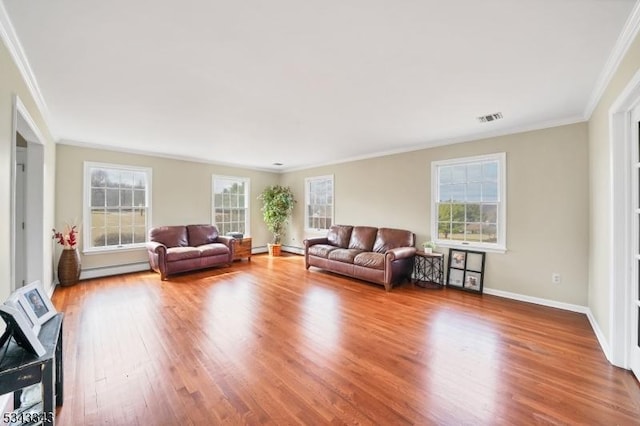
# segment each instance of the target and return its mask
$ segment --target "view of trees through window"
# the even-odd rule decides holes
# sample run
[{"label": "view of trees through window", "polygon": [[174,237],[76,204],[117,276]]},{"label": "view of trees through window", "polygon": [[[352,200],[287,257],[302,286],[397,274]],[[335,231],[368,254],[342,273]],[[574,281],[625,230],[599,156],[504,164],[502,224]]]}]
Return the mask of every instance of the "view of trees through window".
[{"label": "view of trees through window", "polygon": [[306,228],[313,230],[325,230],[330,228],[333,223],[333,176],[306,178]]},{"label": "view of trees through window", "polygon": [[248,234],[248,193],[249,181],[245,178],[221,177],[214,177],[213,187],[214,189],[213,200],[214,222],[217,227],[220,234],[225,235],[230,232],[239,232],[244,234]]},{"label": "view of trees through window", "polygon": [[499,164],[497,159],[463,164],[446,165],[438,166],[437,174],[438,182],[438,197],[436,206],[438,215],[438,238],[446,240],[497,243],[498,217],[498,206],[500,201],[498,172]]},{"label": "view of trees through window", "polygon": [[90,192],[90,223],[85,225],[90,231],[89,243],[90,247],[99,247],[122,246],[145,243],[146,239],[148,218],[147,192],[148,186],[147,172],[143,171],[93,166],[89,168]]}]

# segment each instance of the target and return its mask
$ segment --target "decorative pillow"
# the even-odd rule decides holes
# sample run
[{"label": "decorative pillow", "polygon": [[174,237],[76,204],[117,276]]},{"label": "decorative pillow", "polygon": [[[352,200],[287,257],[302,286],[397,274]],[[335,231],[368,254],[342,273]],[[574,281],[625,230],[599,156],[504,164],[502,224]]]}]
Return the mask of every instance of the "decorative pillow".
[{"label": "decorative pillow", "polygon": [[190,225],[186,226],[188,234],[189,245],[195,247],[211,243],[216,241],[218,237],[218,231],[216,227],[212,225],[204,225]]}]

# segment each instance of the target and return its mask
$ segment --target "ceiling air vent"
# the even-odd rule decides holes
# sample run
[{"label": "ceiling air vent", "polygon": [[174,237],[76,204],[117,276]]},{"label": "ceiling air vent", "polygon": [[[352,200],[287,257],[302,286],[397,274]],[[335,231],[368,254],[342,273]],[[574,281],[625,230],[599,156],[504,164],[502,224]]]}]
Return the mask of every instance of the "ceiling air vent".
[{"label": "ceiling air vent", "polygon": [[478,117],[477,116],[478,121],[482,123],[484,123],[493,121],[504,118],[501,112],[500,112],[492,114]]}]

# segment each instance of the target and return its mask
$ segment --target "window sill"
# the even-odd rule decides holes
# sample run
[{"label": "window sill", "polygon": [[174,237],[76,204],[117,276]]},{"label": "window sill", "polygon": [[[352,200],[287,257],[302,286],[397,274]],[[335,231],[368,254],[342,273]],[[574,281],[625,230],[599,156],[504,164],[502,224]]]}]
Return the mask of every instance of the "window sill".
[{"label": "window sill", "polygon": [[95,248],[83,250],[82,254],[91,256],[92,255],[99,255],[104,254],[125,252],[138,251],[146,249],[146,246],[143,244],[140,245],[115,247],[99,248]]},{"label": "window sill", "polygon": [[505,254],[507,251],[506,247],[502,246],[492,246],[476,245],[472,243],[468,243],[466,244],[462,243],[444,242],[436,241],[436,246],[451,249],[479,251],[490,253],[494,253]]}]

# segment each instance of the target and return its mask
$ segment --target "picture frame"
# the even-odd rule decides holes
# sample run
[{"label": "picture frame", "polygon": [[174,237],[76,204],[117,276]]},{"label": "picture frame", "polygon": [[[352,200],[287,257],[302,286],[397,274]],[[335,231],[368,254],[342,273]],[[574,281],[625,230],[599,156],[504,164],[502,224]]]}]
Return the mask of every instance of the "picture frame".
[{"label": "picture frame", "polygon": [[23,312],[33,325],[32,331],[37,335],[42,325],[54,316],[57,312],[51,301],[44,291],[41,282],[37,280],[14,291],[10,296],[5,303]]},{"label": "picture frame", "polygon": [[479,293],[483,293],[483,288],[485,257],[486,253],[477,251],[457,249],[451,249],[449,253],[447,273],[447,285],[452,287],[471,292]]},{"label": "picture frame", "polygon": [[459,269],[451,269],[448,275],[448,285],[451,286],[463,287],[464,279],[464,271]]},{"label": "picture frame", "polygon": [[6,304],[0,305],[0,316],[6,324],[6,329],[0,340],[3,346],[9,336],[13,336],[17,344],[25,349],[39,357],[45,355],[46,351],[39,339],[37,334],[34,333],[29,319],[25,316],[21,310],[13,306]]},{"label": "picture frame", "polygon": [[466,256],[467,252],[462,250],[453,250],[453,248],[450,252],[450,267],[456,268],[463,269],[465,268],[466,260]]}]

